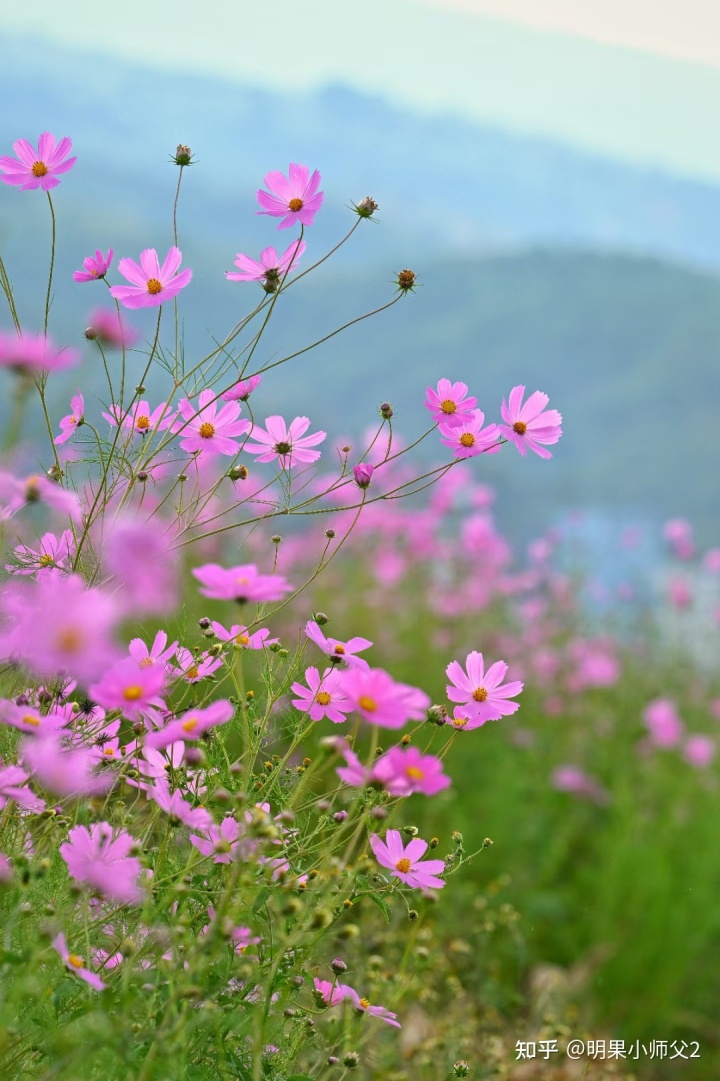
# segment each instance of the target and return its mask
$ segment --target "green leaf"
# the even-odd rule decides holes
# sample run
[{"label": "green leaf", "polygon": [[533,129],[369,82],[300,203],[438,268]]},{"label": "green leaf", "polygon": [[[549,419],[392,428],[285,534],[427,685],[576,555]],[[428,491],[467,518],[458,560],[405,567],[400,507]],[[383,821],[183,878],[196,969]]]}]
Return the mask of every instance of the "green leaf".
[{"label": "green leaf", "polygon": [[251,910],[253,914],[258,914],[265,904],[271,892],[269,888],[264,888],[259,893],[253,905]]},{"label": "green leaf", "polygon": [[366,894],[372,902],[380,909],[387,923],[390,923],[390,918],[391,908],[385,899],[373,893]]}]

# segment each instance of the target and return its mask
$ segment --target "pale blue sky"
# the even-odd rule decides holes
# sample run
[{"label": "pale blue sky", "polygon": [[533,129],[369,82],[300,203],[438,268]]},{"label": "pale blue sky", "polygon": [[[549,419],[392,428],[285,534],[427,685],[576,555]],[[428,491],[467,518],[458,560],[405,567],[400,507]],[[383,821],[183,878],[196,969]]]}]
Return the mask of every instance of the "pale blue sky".
[{"label": "pale blue sky", "polygon": [[[494,4],[474,0],[306,0],[123,0],[122,5],[102,4],[95,0],[33,0],[13,5],[3,14],[6,29],[41,34],[80,47],[127,56],[155,66],[210,72],[238,80],[271,84],[292,94],[293,88],[340,80],[422,109],[448,110],[524,131],[548,134],[608,154],[664,165],[681,172],[720,180],[720,67],[661,56],[651,52],[604,44],[574,34],[540,30],[479,15],[472,8],[489,10]],[[539,11],[547,7],[549,26],[567,25],[557,21],[558,0],[535,0]],[[95,61],[81,75],[91,96],[94,81],[102,78],[102,66]],[[640,17],[649,0],[622,0],[639,11],[634,31],[642,30]],[[627,33],[627,24],[617,40],[644,41]],[[689,7],[707,4],[708,0],[688,0]],[[595,33],[593,19],[588,20],[587,33]],[[363,122],[361,117],[348,117],[348,124]],[[711,27],[704,36],[711,45]]]}]

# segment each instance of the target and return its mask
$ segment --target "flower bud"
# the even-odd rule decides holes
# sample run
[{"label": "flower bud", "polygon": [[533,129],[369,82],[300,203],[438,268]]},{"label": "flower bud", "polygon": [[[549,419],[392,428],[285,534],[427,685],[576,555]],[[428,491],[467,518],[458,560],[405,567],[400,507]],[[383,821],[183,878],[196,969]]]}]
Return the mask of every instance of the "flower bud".
[{"label": "flower bud", "polygon": [[378,208],[378,204],[369,196],[367,196],[355,205],[355,210],[358,215],[363,218],[370,218]]},{"label": "flower bud", "polygon": [[336,534],[334,529],[330,528],[325,531],[325,537],[328,539],[332,539],[334,538]]},{"label": "flower bud", "polygon": [[242,465],[235,465],[228,471],[227,476],[234,481],[247,479],[249,472],[246,466]]},{"label": "flower bud", "polygon": [[280,544],[283,538],[279,535],[273,535],[271,538],[272,543],[278,545]]},{"label": "flower bud", "polygon": [[333,816],[334,820],[339,823],[342,823],[348,816],[347,812],[343,810],[336,812]]},{"label": "flower bud", "polygon": [[355,481],[358,487],[365,490],[370,484],[375,467],[368,463],[359,463],[353,467],[353,473]]},{"label": "flower bud", "polygon": [[460,1060],[454,1063],[453,1068],[455,1077],[468,1077],[470,1072],[468,1063],[464,1060]]},{"label": "flower bud", "polygon": [[443,727],[448,721],[448,712],[446,706],[437,704],[439,705],[431,705],[427,711],[427,720],[432,723],[436,724],[439,727]]},{"label": "flower bud", "polygon": [[139,482],[143,483],[147,481],[149,475],[146,470],[142,470],[137,473],[136,478]]},{"label": "flower bud", "polygon": [[146,387],[142,384],[138,384],[135,388],[135,392],[138,394],[144,394],[146,391]]},{"label": "flower bud", "polygon": [[382,402],[379,408],[380,415],[385,419],[390,419],[393,417],[394,413],[391,403],[387,402]]},{"label": "flower bud", "polygon": [[85,329],[84,333],[85,339],[92,341],[97,339],[98,333],[94,327],[90,326]]},{"label": "flower bud", "polygon": [[326,1063],[329,1066],[333,1066],[338,1064],[340,1060],[336,1055],[332,1055],[327,1058]]},{"label": "flower bud", "polygon": [[323,612],[313,613],[313,618],[316,623],[320,626],[326,625],[330,621],[328,616]]},{"label": "flower bud", "polygon": [[202,630],[206,630],[211,627],[211,620],[207,617],[201,617],[198,621],[198,625]]},{"label": "flower bud", "polygon": [[399,272],[396,282],[400,291],[407,293],[408,291],[412,291],[416,281],[416,275],[412,270],[405,268]]},{"label": "flower bud", "polygon": [[410,837],[414,837],[418,836],[419,831],[417,827],[413,826],[405,826],[401,827],[401,831],[406,835]]},{"label": "flower bud", "polygon": [[408,919],[412,922],[416,921],[419,917],[418,911],[413,909],[408,909]]},{"label": "flower bud", "polygon": [[349,1069],[356,1068],[360,1062],[360,1055],[356,1052],[348,1052],[343,1058],[343,1064]]},{"label": "flower bud", "polygon": [[182,144],[178,144],[175,152],[174,159],[175,164],[181,167],[192,165],[192,152],[189,146]]},{"label": "flower bud", "polygon": [[331,962],[331,967],[333,971],[336,975],[341,975],[347,971],[347,966],[343,960],[337,957]]},{"label": "flower bud", "polygon": [[183,754],[183,759],[186,764],[190,766],[200,766],[204,764],[206,760],[206,755],[202,748],[186,745]]},{"label": "flower bud", "polygon": [[463,834],[459,831],[452,831],[451,838],[454,843],[458,845],[463,845]]}]

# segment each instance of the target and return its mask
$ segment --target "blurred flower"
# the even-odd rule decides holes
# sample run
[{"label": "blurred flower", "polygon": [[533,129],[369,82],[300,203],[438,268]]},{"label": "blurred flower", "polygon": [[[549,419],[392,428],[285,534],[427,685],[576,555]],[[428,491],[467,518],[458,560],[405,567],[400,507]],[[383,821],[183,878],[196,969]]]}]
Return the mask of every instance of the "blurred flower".
[{"label": "blurred flower", "polygon": [[290,163],[288,177],[279,171],[271,171],[264,178],[264,182],[270,193],[261,189],[257,190],[257,199],[262,209],[258,214],[283,218],[277,229],[291,228],[294,224],[311,225],[323,201],[323,192],[317,190],[321,181],[321,175],[316,169],[310,177],[307,166]]},{"label": "blurred flower", "polygon": [[551,784],[558,790],[572,794],[599,804],[608,803],[608,795],[601,785],[577,766],[569,765],[556,767],[551,776]]},{"label": "blurred flower", "polygon": [[49,191],[60,183],[56,176],[70,170],[76,161],[76,157],[67,158],[73,144],[69,138],[64,137],[56,144],[55,136],[48,132],[43,132],[39,138],[37,152],[26,139],[19,139],[12,145],[17,159],[7,156],[0,156],[0,180],[9,185],[18,186],[21,191],[40,188],[44,191]]},{"label": "blurred flower", "polygon": [[96,889],[104,896],[123,903],[133,903],[142,900],[142,893],[137,881],[141,871],[140,859],[129,854],[136,841],[128,832],[120,831],[113,836],[112,826],[108,822],[93,823],[89,829],[84,826],[76,826],[69,831],[69,841],[60,845],[59,851],[68,868],[71,877]]},{"label": "blurred flower", "polygon": [[36,796],[27,785],[28,775],[20,766],[11,766],[3,767],[0,763],[0,809],[4,808],[9,799],[13,800],[26,810],[35,813],[41,812],[45,807],[45,801]]},{"label": "blurred flower", "polygon": [[171,793],[166,777],[157,780],[155,785],[147,789],[147,796],[155,802],[170,818],[191,828],[203,831],[208,830],[213,824],[211,814],[203,807],[193,808],[191,804],[183,799],[181,793],[177,791]]},{"label": "blurred flower", "polygon": [[23,766],[27,766],[43,787],[61,797],[79,797],[103,794],[113,785],[114,777],[110,773],[94,773],[97,759],[90,750],[84,749],[69,750],[62,747],[55,733],[24,739],[19,746]]},{"label": "blurred flower", "polygon": [[86,282],[105,278],[107,271],[112,263],[114,253],[113,249],[109,248],[107,256],[103,256],[102,250],[97,249],[94,257],[90,256],[85,258],[83,262],[84,270],[73,272],[73,278],[75,282]]},{"label": "blurred flower", "polygon": [[88,317],[90,325],[86,331],[86,336],[92,340],[97,339],[103,344],[111,348],[120,348],[133,346],[138,337],[137,331],[125,324],[117,311],[105,309],[94,309]]},{"label": "blurred flower", "polygon": [[199,591],[206,597],[222,600],[234,600],[239,603],[253,602],[258,603],[280,600],[286,593],[291,592],[293,587],[280,575],[261,575],[253,563],[229,568],[224,568],[217,564],[207,564],[193,569],[192,574],[203,584]]},{"label": "blurred flower", "polygon": [[100,991],[107,987],[100,977],[86,968],[82,957],[78,955],[69,953],[64,935],[60,933],[53,940],[51,944],[62,960],[69,971],[92,987],[95,991]]},{"label": "blurred flower", "polygon": [[81,359],[80,352],[71,348],[57,348],[49,336],[43,333],[28,333],[21,331],[15,332],[0,333],[0,367],[12,368],[16,373],[38,374],[44,372],[60,371],[78,364]]},{"label": "blurred flower", "polygon": [[146,711],[153,707],[161,709],[166,708],[163,699],[159,697],[165,686],[165,673],[162,666],[153,666],[140,668],[131,657],[117,662],[106,671],[98,682],[90,685],[88,689],[92,699],[107,710],[121,710],[124,717],[131,721],[139,720]]},{"label": "blurred flower", "polygon": [[133,284],[126,286],[112,286],[109,294],[126,307],[132,309],[159,305],[176,296],[182,289],[188,285],[192,277],[192,270],[186,269],[178,273],[183,253],[176,247],[171,247],[161,267],[155,249],[145,249],[140,256],[140,265],[128,258],[121,259],[118,264],[119,273]]},{"label": "blurred flower", "polygon": [[648,704],[643,713],[643,718],[649,731],[652,744],[657,747],[668,748],[675,746],[680,742],[683,732],[683,725],[674,702],[668,699],[655,699]]},{"label": "blurred flower", "polygon": [[507,405],[503,398],[501,413],[505,424],[499,426],[500,432],[513,442],[521,454],[525,456],[528,448],[544,459],[552,458],[552,454],[544,448],[544,445],[556,443],[562,434],[562,415],[556,410],[545,410],[549,400],[547,395],[539,391],[533,392],[524,404],[522,400],[525,392],[525,385],[518,385],[511,390]]},{"label": "blurred flower", "polygon": [[694,767],[700,769],[707,768],[715,757],[716,751],[716,745],[714,740],[708,736],[700,735],[695,735],[687,737],[683,749],[683,754],[687,762]]},{"label": "blurred flower", "polygon": [[126,517],[113,520],[106,526],[103,538],[103,563],[112,578],[112,584],[118,587],[118,602],[126,612],[131,611],[133,615],[166,613],[174,610],[178,602],[178,558],[168,524],[155,516],[150,523],[138,515],[138,518]]},{"label": "blurred flower", "polygon": [[227,723],[234,716],[235,710],[232,704],[225,700],[218,700],[203,708],[188,711],[161,729],[150,733],[146,739],[146,746],[159,750],[178,740],[198,740],[205,732],[214,727]]}]

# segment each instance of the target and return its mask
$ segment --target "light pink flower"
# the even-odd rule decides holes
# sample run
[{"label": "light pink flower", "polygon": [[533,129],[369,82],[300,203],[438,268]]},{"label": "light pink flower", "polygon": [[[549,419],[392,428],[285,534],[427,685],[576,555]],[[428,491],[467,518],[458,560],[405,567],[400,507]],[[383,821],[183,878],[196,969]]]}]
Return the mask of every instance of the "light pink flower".
[{"label": "light pink flower", "polygon": [[523,684],[519,681],[514,681],[501,685],[508,670],[507,664],[502,661],[495,662],[485,673],[483,655],[473,650],[466,658],[467,673],[456,660],[452,662],[446,667],[446,673],[451,682],[446,688],[448,697],[451,701],[459,703],[477,720],[482,722],[500,719],[517,711],[519,703],[507,701],[522,692]]},{"label": "light pink flower", "polygon": [[477,406],[477,397],[467,396],[468,386],[461,382],[452,383],[444,378],[439,380],[436,390],[428,386],[426,393],[425,405],[436,422],[451,426],[461,423],[465,424],[473,422],[474,412]]},{"label": "light pink flower", "polygon": [[304,673],[308,686],[304,686],[298,682],[294,682],[291,689],[298,697],[292,700],[292,704],[299,710],[308,714],[311,720],[318,721],[325,717],[336,723],[343,723],[346,719],[345,714],[350,711],[350,706],[339,687],[339,673],[330,668],[326,669],[321,678],[316,667],[308,667]]},{"label": "light pink flower", "polygon": [[202,583],[201,594],[212,599],[225,600],[234,600],[239,603],[253,602],[258,603],[280,600],[286,593],[291,592],[293,587],[280,575],[261,575],[253,563],[229,568],[224,568],[217,564],[207,564],[193,569],[192,574]]},{"label": "light pink flower", "polygon": [[181,400],[178,405],[179,417],[183,418],[184,423],[178,419],[175,429],[180,435],[180,447],[190,453],[201,452],[208,455],[219,454],[234,456],[241,449],[237,438],[246,434],[252,429],[248,420],[238,420],[240,413],[240,407],[236,400],[221,406],[213,389],[205,389],[200,393],[197,407],[188,399]]},{"label": "light pink flower", "polygon": [[126,658],[117,662],[105,672],[99,682],[90,685],[89,692],[92,699],[107,710],[121,709],[124,717],[131,721],[139,720],[151,708],[165,709],[165,703],[160,696],[165,686],[165,674],[162,666],[157,665],[140,668],[132,658]]},{"label": "light pink flower", "polygon": [[140,668],[145,668],[155,664],[164,665],[173,657],[178,646],[178,641],[173,642],[170,646],[167,645],[168,637],[165,631],[158,631],[150,648],[139,638],[132,639],[127,649],[130,655]]},{"label": "light pink flower", "polygon": [[656,747],[665,748],[670,748],[678,745],[683,735],[683,724],[678,714],[676,705],[672,700],[662,698],[651,701],[646,707],[643,713],[643,718],[650,734],[651,743]]},{"label": "light pink flower", "polygon": [[400,830],[387,830],[384,843],[376,833],[370,836],[369,843],[379,864],[391,870],[391,877],[396,877],[413,888],[425,889],[444,888],[445,881],[438,877],[445,869],[444,860],[431,860],[420,862],[428,847],[428,842],[416,837],[410,840],[407,846],[403,846]]},{"label": "light pink flower", "polygon": [[452,423],[439,423],[438,430],[441,436],[441,442],[452,449],[457,459],[466,459],[483,453],[494,454],[500,450],[500,430],[497,425],[491,424],[483,429],[484,413],[480,410],[475,408],[469,421],[458,420]]},{"label": "light pink flower", "polygon": [[369,723],[388,728],[400,728],[409,720],[423,720],[431,700],[420,690],[395,681],[384,669],[363,669],[355,667],[339,673],[339,688],[346,698],[351,711],[358,713]]},{"label": "light pink flower", "polygon": [[245,830],[231,814],[224,818],[220,826],[212,825],[203,831],[204,836],[191,835],[190,842],[205,856],[214,856],[214,862],[228,864],[241,856],[240,838],[244,837]]},{"label": "light pink flower", "polygon": [[287,469],[299,462],[312,463],[320,458],[320,452],[309,449],[325,440],[327,432],[320,431],[304,436],[310,424],[309,417],[296,417],[288,427],[282,416],[274,415],[265,419],[266,430],[258,426],[253,427],[250,438],[258,442],[246,443],[243,449],[249,453],[256,455],[256,462],[269,462],[277,458],[279,464],[282,469]]},{"label": "light pink flower", "polygon": [[0,852],[0,882],[8,883],[12,881],[13,873],[11,861],[8,858],[4,853]]},{"label": "light pink flower", "polygon": [[142,436],[159,431],[165,430],[173,425],[176,416],[175,412],[168,409],[167,403],[163,402],[152,411],[148,402],[143,400],[134,404],[127,410],[122,410],[117,404],[110,404],[109,413],[103,412],[102,416],[112,425],[117,427],[120,422],[123,428],[132,430]]},{"label": "light pink flower", "polygon": [[247,401],[251,393],[255,390],[262,380],[262,375],[255,375],[245,379],[241,379],[231,388],[221,395],[221,400],[228,401]]},{"label": "light pink flower", "polygon": [[[178,740],[170,744],[160,751],[146,745],[142,750],[142,759],[137,752],[137,743],[131,748],[126,748],[129,759],[134,767],[143,777],[153,781],[166,778],[171,771],[180,769],[183,764],[185,745],[183,741]],[[143,781],[138,782],[131,778],[126,778],[127,783],[144,789],[150,787]]]},{"label": "light pink flower", "polygon": [[310,177],[307,166],[290,163],[288,177],[279,171],[271,171],[264,178],[264,182],[271,194],[261,189],[257,190],[257,201],[263,209],[256,213],[283,218],[277,229],[291,228],[294,224],[311,225],[323,201],[323,192],[317,190],[321,181],[321,175],[316,169]]},{"label": "light pink flower", "polygon": [[22,190],[41,189],[48,192],[60,183],[56,176],[70,170],[76,161],[76,157],[67,157],[72,148],[72,141],[65,136],[56,144],[55,136],[47,131],[39,136],[37,152],[26,139],[20,138],[12,145],[17,158],[6,156],[0,157],[0,180],[6,184],[16,186]]},{"label": "light pink flower", "polygon": [[114,253],[112,248],[109,248],[107,256],[104,256],[101,250],[96,250],[95,256],[86,257],[83,261],[84,270],[73,272],[73,280],[77,282],[86,282],[103,279],[112,263]]},{"label": "light pink flower", "polygon": [[366,1013],[379,1019],[394,1027],[402,1027],[397,1020],[397,1014],[380,1005],[374,1005],[365,997],[360,997],[356,990],[346,985],[342,985],[347,988],[345,998],[350,1000],[356,1009],[363,1013]]},{"label": "light pink flower", "polygon": [[246,255],[238,253],[235,260],[235,265],[240,269],[240,273],[234,272],[226,272],[226,279],[236,281],[255,281],[264,283],[272,292],[284,277],[296,267],[306,248],[305,241],[292,241],[282,256],[278,256],[275,248],[271,246],[264,249],[261,253],[259,262],[252,259]]},{"label": "light pink flower", "polygon": [[338,753],[342,754],[346,761],[346,766],[337,767],[336,772],[345,783],[352,787],[363,787],[369,784],[371,780],[371,769],[364,766],[357,755],[344,740],[338,737],[335,749]]},{"label": "light pink flower", "polygon": [[233,705],[227,700],[218,700],[204,708],[187,711],[183,716],[171,722],[164,728],[150,733],[146,740],[146,746],[159,750],[178,740],[197,740],[209,729],[226,723],[232,719],[235,711]]},{"label": "light pink flower", "polygon": [[96,339],[109,348],[120,348],[133,346],[138,337],[138,332],[124,322],[117,311],[105,309],[93,309],[88,317],[89,326],[86,331],[86,337],[92,340]]},{"label": "light pink flower", "polygon": [[183,799],[181,793],[176,791],[171,794],[167,780],[164,776],[157,781],[155,785],[147,789],[147,794],[175,823],[182,823],[190,828],[205,831],[209,830],[213,824],[211,814],[203,807],[193,808],[191,804]]},{"label": "light pink flower", "polygon": [[0,721],[21,731],[36,735],[49,735],[67,727],[71,719],[68,713],[52,711],[48,713],[41,713],[39,709],[30,705],[19,705],[10,700],[2,700],[0,704]]},{"label": "light pink flower", "polygon": [[170,666],[169,670],[174,676],[181,677],[187,682],[196,683],[210,675],[223,665],[222,659],[206,653],[196,657],[191,651],[180,646],[177,650],[177,664]]},{"label": "light pink flower", "polygon": [[73,879],[90,885],[104,896],[123,903],[133,903],[142,900],[142,892],[137,881],[142,868],[139,858],[129,855],[135,843],[134,837],[122,830],[114,836],[112,826],[105,822],[91,824],[90,829],[83,826],[76,826],[69,831],[69,841],[59,845],[59,851]]},{"label": "light pink flower", "polygon": [[36,796],[27,785],[28,775],[20,766],[4,766],[0,765],[0,809],[4,808],[8,800],[12,799],[22,807],[31,812],[37,813],[45,809],[45,801]]},{"label": "light pink flower", "polygon": [[373,764],[371,775],[372,780],[381,783],[392,796],[406,797],[414,793],[421,793],[427,796],[432,796],[450,786],[451,782],[450,778],[444,774],[442,761],[433,755],[424,755],[416,748],[411,746],[406,748],[393,747]]},{"label": "light pink flower", "polygon": [[21,374],[38,374],[44,372],[60,371],[78,364],[82,355],[74,348],[57,348],[49,337],[43,333],[29,333],[21,332],[0,332],[0,367],[8,367]]},{"label": "light pink flower", "polygon": [[280,643],[278,638],[271,638],[269,629],[263,628],[251,633],[245,625],[233,625],[228,629],[218,622],[213,620],[212,627],[218,640],[223,642],[232,643],[236,648],[257,650],[266,648],[271,645]]},{"label": "light pink flower", "polygon": [[545,410],[549,400],[547,395],[539,391],[533,392],[524,404],[522,400],[525,392],[525,385],[518,385],[511,390],[507,405],[503,398],[501,413],[505,424],[499,426],[500,432],[513,442],[521,454],[525,456],[528,448],[544,459],[552,458],[552,454],[545,449],[545,445],[556,443],[562,434],[562,415],[556,410]]},{"label": "light pink flower", "polygon": [[577,766],[569,765],[564,765],[556,768],[551,775],[551,783],[557,790],[569,793],[581,798],[586,799],[601,805],[609,801],[608,794],[600,784]]},{"label": "light pink flower", "polygon": [[147,614],[159,615],[175,611],[179,597],[179,571],[177,550],[173,547],[173,536],[169,525],[156,516],[149,522],[140,514],[134,518],[128,516],[114,520],[107,525],[103,539],[103,554],[105,567],[112,577],[112,585],[116,587],[118,599],[124,611],[136,616]]},{"label": "light pink flower", "polygon": [[717,748],[714,740],[710,737],[698,734],[688,737],[683,748],[683,755],[689,764],[698,769],[703,769],[708,767],[715,757]]},{"label": "light pink flower", "polygon": [[99,976],[85,967],[83,957],[69,952],[64,934],[60,933],[53,940],[51,944],[62,960],[69,971],[92,987],[95,991],[100,991],[106,988],[107,984],[102,981]]},{"label": "light pink flower", "polygon": [[71,530],[65,530],[59,537],[49,532],[44,534],[40,540],[38,551],[34,550],[25,545],[16,546],[14,553],[22,565],[18,567],[6,564],[6,569],[12,573],[24,576],[35,574],[40,575],[54,574],[59,570],[66,570],[73,557],[74,551],[74,538]]},{"label": "light pink flower", "polygon": [[56,734],[49,734],[25,739],[20,743],[20,752],[23,766],[27,766],[43,787],[60,796],[67,797],[93,796],[106,792],[112,785],[114,778],[110,773],[94,773],[97,759],[91,750],[83,749],[71,750],[63,749]]},{"label": "light pink flower", "polygon": [[0,518],[7,517],[27,504],[41,502],[67,515],[75,522],[80,522],[83,517],[77,495],[41,474],[33,474],[23,479],[18,478],[7,472],[0,471],[0,505],[5,506],[0,514]]},{"label": "light pink flower", "polygon": [[84,423],[84,400],[82,394],[79,393],[72,397],[70,403],[71,409],[71,413],[60,420],[59,425],[62,433],[54,439],[54,444],[59,445],[65,443],[71,438],[77,427]]},{"label": "light pink flower", "polygon": [[182,258],[180,250],[176,247],[171,247],[161,267],[155,249],[146,249],[141,253],[139,265],[129,258],[121,259],[118,264],[119,273],[133,284],[126,286],[112,286],[109,293],[127,308],[134,309],[159,305],[176,296],[182,289],[188,285],[192,277],[192,270],[186,269],[178,273]]},{"label": "light pink flower", "polygon": [[360,651],[371,647],[373,643],[367,639],[357,636],[345,641],[338,640],[324,635],[316,621],[312,620],[306,623],[305,632],[307,637],[317,645],[325,655],[329,657],[334,665],[344,664],[348,667],[369,668],[368,662],[355,655]]}]

